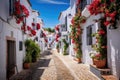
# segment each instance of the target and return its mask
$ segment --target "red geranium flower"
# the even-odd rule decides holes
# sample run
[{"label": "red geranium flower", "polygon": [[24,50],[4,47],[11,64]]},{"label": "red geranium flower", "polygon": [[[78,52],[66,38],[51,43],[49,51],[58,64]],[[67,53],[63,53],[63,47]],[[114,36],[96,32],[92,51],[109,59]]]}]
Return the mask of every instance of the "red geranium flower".
[{"label": "red geranium flower", "polygon": [[31,27],[29,26],[27,26],[27,30],[31,30]]},{"label": "red geranium flower", "polygon": [[55,28],[58,32],[59,30],[59,26],[58,24]]},{"label": "red geranium flower", "polygon": [[105,24],[103,25],[107,26],[111,23],[108,21],[107,21],[103,23]]},{"label": "red geranium flower", "polygon": [[54,39],[57,41],[55,42],[58,42],[58,38]]},{"label": "red geranium flower", "polygon": [[43,36],[46,37],[46,35],[47,34],[43,33]]},{"label": "red geranium flower", "polygon": [[115,11],[109,15],[111,16],[109,17],[114,18],[116,15],[116,11]]},{"label": "red geranium flower", "polygon": [[37,30],[41,29],[40,28],[40,24],[38,22],[37,24],[36,27],[37,25]]},{"label": "red geranium flower", "polygon": [[31,30],[31,33],[34,35],[36,35],[36,31],[35,30]]},{"label": "red geranium flower", "polygon": [[25,23],[21,28],[21,30],[26,31],[25,25],[26,27]]},{"label": "red geranium flower", "polygon": [[100,35],[104,35],[105,33],[105,31],[103,30],[99,30],[98,33]]},{"label": "red geranium flower", "polygon": [[47,44],[48,40],[46,39],[44,39]]},{"label": "red geranium flower", "polygon": [[75,21],[74,20],[74,16],[71,21],[71,22],[73,25]]},{"label": "red geranium flower", "polygon": [[19,19],[15,22],[18,24],[20,24],[21,20]]},{"label": "red geranium flower", "polygon": [[35,26],[35,23],[32,23],[32,26]]}]

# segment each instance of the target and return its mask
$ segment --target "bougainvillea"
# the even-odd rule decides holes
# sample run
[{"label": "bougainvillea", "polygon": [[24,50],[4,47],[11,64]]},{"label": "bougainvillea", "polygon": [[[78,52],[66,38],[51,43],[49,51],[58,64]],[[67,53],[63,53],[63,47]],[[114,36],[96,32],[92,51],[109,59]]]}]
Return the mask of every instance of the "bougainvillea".
[{"label": "bougainvillea", "polygon": [[55,28],[56,31],[59,31],[59,26],[58,24]]},{"label": "bougainvillea", "polygon": [[120,1],[118,0],[94,0],[90,5],[88,8],[88,9],[91,14],[92,15],[96,15],[101,14],[101,13],[105,15],[106,16],[102,17],[102,20],[105,22],[103,22],[105,26],[110,28],[111,29],[116,29],[117,28],[116,25],[118,19],[119,21],[120,13],[120,8],[119,4],[120,6]]},{"label": "bougainvillea", "polygon": [[27,30],[30,31],[31,29],[31,27],[29,26],[27,26]]},{"label": "bougainvillea", "polygon": [[[94,55],[95,60],[96,59],[100,59],[98,60],[103,59],[105,59],[107,55],[106,54],[107,48],[106,43],[107,45],[106,40],[106,31],[101,28],[99,29],[98,30],[96,33],[92,34],[93,37],[96,37],[96,43],[92,45],[92,48],[97,52],[95,54],[97,55]],[[97,56],[98,55],[100,56]]]},{"label": "bougainvillea", "polygon": [[116,26],[118,19],[119,21],[120,15],[120,8],[119,4],[120,6],[120,1],[118,0],[94,0],[90,5],[88,8],[88,9],[90,13],[90,14],[95,16],[97,15],[101,15],[101,14],[105,16],[100,16],[102,17],[98,20],[96,20],[97,22],[100,21],[101,25],[97,32],[94,34],[93,35],[95,38],[96,36],[96,43],[93,45],[92,46],[95,51],[96,51],[97,55],[100,55],[96,57],[98,58],[96,59],[103,59],[107,57],[107,53],[106,55],[107,51],[107,30],[106,30],[107,28],[105,27],[109,27],[109,29],[117,29],[117,26]]},{"label": "bougainvillea", "polygon": [[71,32],[70,36],[72,39],[72,43],[74,44],[74,48],[73,48],[76,53],[76,57],[79,58],[83,57],[82,56],[81,43],[81,37],[82,31],[81,24],[84,24],[86,20],[86,17],[82,16],[81,17],[81,12],[79,8],[78,11],[75,16],[75,17],[72,18],[71,23],[73,25],[69,26],[71,27]]},{"label": "bougainvillea", "polygon": [[34,28],[35,24],[36,23],[31,23]]},{"label": "bougainvillea", "polygon": [[38,23],[36,25],[38,31],[40,28],[40,24]]},{"label": "bougainvillea", "polygon": [[15,2],[15,9],[14,14],[16,18],[16,23],[18,24],[24,20],[24,18],[29,16],[29,12],[27,8],[23,5],[21,5],[20,0],[19,0]]},{"label": "bougainvillea", "polygon": [[31,30],[32,35],[35,36],[36,35],[36,31],[35,30]]}]

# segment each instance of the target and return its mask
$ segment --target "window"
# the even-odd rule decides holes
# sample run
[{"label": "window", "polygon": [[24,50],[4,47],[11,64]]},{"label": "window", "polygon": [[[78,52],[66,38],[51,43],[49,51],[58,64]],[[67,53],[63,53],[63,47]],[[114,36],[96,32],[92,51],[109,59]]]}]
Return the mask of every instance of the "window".
[{"label": "window", "polygon": [[40,39],[41,38],[45,37],[42,35],[44,34],[43,31],[41,31],[40,35]]},{"label": "window", "polygon": [[19,41],[19,49],[20,51],[23,50],[23,45],[22,41]]},{"label": "window", "polygon": [[65,18],[65,31],[67,31],[67,15]]},{"label": "window", "polygon": [[15,9],[15,5],[14,5],[16,0],[9,0],[9,14],[10,16],[14,14]]},{"label": "window", "polygon": [[87,45],[92,45],[92,26],[94,25],[91,25],[87,27]]}]

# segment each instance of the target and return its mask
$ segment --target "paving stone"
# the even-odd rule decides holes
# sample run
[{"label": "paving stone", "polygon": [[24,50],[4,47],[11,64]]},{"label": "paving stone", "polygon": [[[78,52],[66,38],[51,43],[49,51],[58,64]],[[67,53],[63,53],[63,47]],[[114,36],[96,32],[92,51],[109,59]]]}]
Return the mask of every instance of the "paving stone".
[{"label": "paving stone", "polygon": [[91,72],[90,73],[90,69],[89,65],[84,64],[80,63],[82,64],[77,64],[73,59],[68,56],[65,56],[58,53],[57,52],[56,50],[52,50],[53,55],[54,54],[61,59],[61,60],[67,67],[70,71],[73,76],[74,76],[76,80],[101,80]]}]

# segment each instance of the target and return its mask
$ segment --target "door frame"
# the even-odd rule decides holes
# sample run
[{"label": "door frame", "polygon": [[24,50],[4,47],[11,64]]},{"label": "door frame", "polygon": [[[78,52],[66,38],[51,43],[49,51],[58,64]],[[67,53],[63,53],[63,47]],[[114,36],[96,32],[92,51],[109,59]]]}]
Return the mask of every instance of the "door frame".
[{"label": "door frame", "polygon": [[[16,54],[16,39],[13,37],[6,36],[6,80],[10,80],[8,79],[7,78],[7,70],[8,58],[8,52],[7,43],[8,45],[7,41],[14,41],[15,43],[15,56]],[[14,74],[15,74],[15,73],[14,72]]]}]

